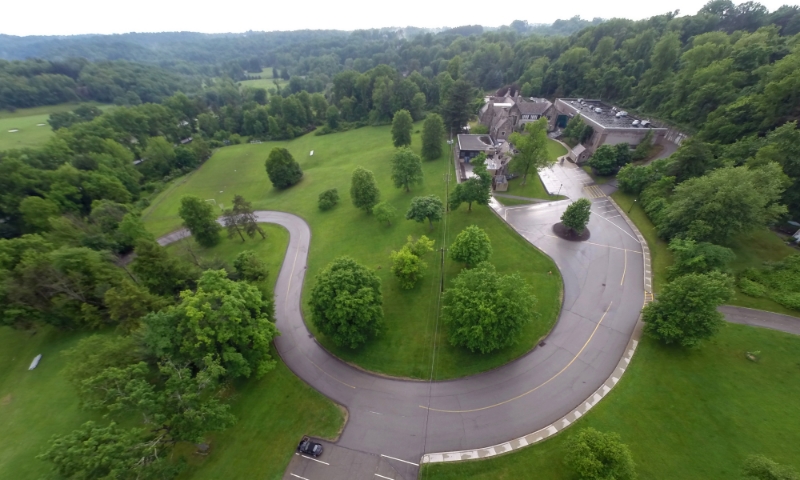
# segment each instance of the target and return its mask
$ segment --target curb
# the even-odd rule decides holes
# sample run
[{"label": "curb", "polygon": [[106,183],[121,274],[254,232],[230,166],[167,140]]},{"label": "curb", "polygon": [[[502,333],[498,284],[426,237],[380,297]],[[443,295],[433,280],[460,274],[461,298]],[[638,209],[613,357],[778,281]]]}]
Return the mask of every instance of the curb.
[{"label": "curb", "polygon": [[[511,452],[542,441],[565,429],[584,415],[609,393],[619,381],[629,365],[632,359],[642,334],[644,324],[640,313],[636,324],[623,356],[612,373],[602,385],[588,398],[573,410],[550,425],[527,435],[500,444],[478,449],[433,453],[423,455],[420,464],[450,462],[481,459]],[[641,245],[644,261],[644,292],[643,307],[653,300],[651,257],[648,244],[640,232],[626,214],[612,198],[607,198],[624,219],[637,237]],[[496,210],[492,209],[502,218]]]}]

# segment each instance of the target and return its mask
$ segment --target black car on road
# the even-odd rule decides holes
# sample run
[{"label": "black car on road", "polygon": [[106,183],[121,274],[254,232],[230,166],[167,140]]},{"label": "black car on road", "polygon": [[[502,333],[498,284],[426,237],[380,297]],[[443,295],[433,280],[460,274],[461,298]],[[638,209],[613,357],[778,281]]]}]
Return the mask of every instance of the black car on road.
[{"label": "black car on road", "polygon": [[320,456],[323,452],[323,447],[321,444],[314,442],[308,437],[304,437],[301,441],[298,446],[298,451],[304,454],[316,457]]}]

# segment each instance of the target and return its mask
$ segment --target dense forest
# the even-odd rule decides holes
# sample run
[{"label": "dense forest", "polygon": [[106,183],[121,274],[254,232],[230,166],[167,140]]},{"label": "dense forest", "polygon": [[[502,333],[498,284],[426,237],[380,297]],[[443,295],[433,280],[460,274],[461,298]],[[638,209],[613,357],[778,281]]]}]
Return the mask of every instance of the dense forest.
[{"label": "dense forest", "polygon": [[[736,234],[800,214],[800,7],[784,6],[771,13],[760,4],[713,0],[694,15],[665,14],[639,21],[619,19],[589,22],[575,18],[544,26],[517,21],[496,30],[471,25],[433,33],[424,29],[250,33],[238,35],[175,33],[56,38],[0,36],[0,80],[0,109],[93,100],[121,105],[105,112],[86,105],[49,117],[55,135],[40,147],[0,153],[0,323],[26,329],[40,322],[71,329],[113,326],[132,332],[144,325],[145,356],[113,362],[122,347],[91,340],[81,348],[99,350],[118,378],[107,378],[108,369],[73,373],[84,384],[86,400],[108,409],[123,408],[139,393],[152,400],[147,415],[162,415],[156,424],[168,442],[200,439],[203,425],[185,423],[184,406],[168,404],[166,391],[193,391],[220,430],[233,421],[225,405],[197,392],[225,380],[269,369],[268,338],[254,357],[232,362],[183,348],[194,340],[189,330],[165,343],[157,341],[169,322],[181,323],[197,298],[218,297],[221,303],[249,297],[243,316],[260,329],[272,318],[271,296],[261,297],[253,258],[242,258],[239,266],[194,264],[169,256],[144,229],[139,216],[151,197],[172,180],[198,167],[215,149],[246,141],[289,139],[314,132],[317,136],[391,121],[397,111],[406,110],[415,122],[434,112],[442,115],[447,131],[458,132],[481,105],[484,92],[514,84],[526,96],[595,96],[671,123],[692,136],[671,157],[645,166],[625,166],[618,174],[620,189],[639,195],[660,236],[673,242],[675,252],[715,252]],[[260,74],[265,66],[289,82],[269,89],[244,86],[239,81]],[[182,218],[188,223],[202,217],[213,226],[213,211],[197,198],[182,205]],[[96,397],[107,382],[124,381],[143,390],[111,399]],[[76,431],[77,437],[106,435],[125,443],[127,432],[113,425]],[[166,468],[154,451],[135,454],[149,459],[141,468]],[[743,284],[756,291],[765,276],[751,271]],[[775,298],[789,308],[800,308],[796,293]],[[241,198],[236,216],[247,219],[249,204]],[[128,269],[120,259],[133,251],[137,256]],[[240,344],[225,346],[241,354]],[[181,385],[181,375],[192,380]]]}]

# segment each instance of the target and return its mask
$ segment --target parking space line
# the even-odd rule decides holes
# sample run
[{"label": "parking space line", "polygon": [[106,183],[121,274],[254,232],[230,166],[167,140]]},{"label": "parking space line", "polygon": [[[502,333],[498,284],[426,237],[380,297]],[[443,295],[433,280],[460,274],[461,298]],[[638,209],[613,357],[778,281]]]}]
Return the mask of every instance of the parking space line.
[{"label": "parking space line", "polygon": [[394,457],[389,456],[382,454],[381,455],[381,456],[386,458],[399,461],[412,465],[419,467],[419,464],[408,461]]},{"label": "parking space line", "polygon": [[290,473],[291,476],[298,478],[302,480],[310,480],[304,477],[302,477],[293,473]]},{"label": "parking space line", "polygon": [[314,458],[299,454],[300,453],[294,453],[297,455],[302,457],[303,458],[317,462],[322,464],[329,465],[330,465],[329,463],[322,461],[318,460]]},{"label": "parking space line", "polygon": [[389,480],[394,480],[394,479],[375,473],[374,474],[375,476]]}]

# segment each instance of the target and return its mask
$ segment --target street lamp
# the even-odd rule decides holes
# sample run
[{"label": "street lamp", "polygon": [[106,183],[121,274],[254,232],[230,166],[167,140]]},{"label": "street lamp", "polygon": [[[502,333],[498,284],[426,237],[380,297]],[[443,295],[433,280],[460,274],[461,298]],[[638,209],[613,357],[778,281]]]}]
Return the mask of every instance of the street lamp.
[{"label": "street lamp", "polygon": [[634,201],[629,208],[627,212],[629,214],[638,199],[634,199]]}]

